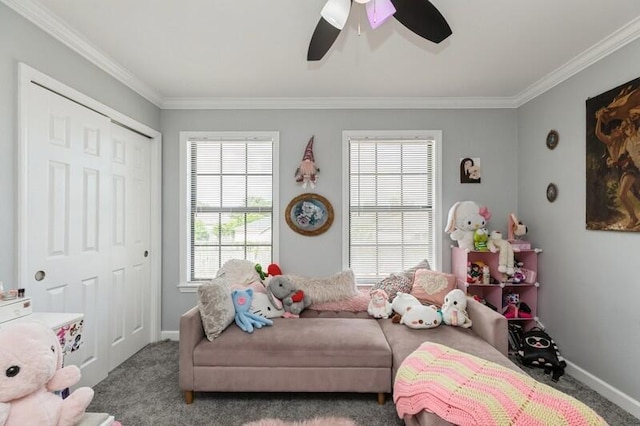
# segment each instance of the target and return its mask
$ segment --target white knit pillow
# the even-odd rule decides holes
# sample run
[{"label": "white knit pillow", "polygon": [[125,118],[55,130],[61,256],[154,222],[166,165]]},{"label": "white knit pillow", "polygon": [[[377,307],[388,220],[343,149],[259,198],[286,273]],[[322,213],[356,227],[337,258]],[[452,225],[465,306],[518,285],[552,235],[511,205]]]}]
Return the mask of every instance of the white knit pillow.
[{"label": "white knit pillow", "polygon": [[348,269],[332,276],[323,278],[298,276],[294,275],[284,275],[294,284],[296,288],[304,291],[304,293],[310,297],[312,303],[321,303],[337,301],[353,297],[359,294],[357,290],[354,274],[352,270]]}]

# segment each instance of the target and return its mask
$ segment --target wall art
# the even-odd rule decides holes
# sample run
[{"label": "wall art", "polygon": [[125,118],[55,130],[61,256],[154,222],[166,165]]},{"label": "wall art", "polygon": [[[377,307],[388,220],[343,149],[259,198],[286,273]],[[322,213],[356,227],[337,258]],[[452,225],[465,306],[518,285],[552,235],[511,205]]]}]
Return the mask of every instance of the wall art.
[{"label": "wall art", "polygon": [[300,234],[308,236],[313,236],[321,234],[327,231],[332,224],[334,217],[333,207],[327,199],[317,194],[310,193],[306,193],[298,196],[291,200],[286,209],[285,216],[286,221],[291,229]]},{"label": "wall art", "polygon": [[591,230],[640,231],[640,135],[638,129],[640,122],[640,77],[586,100],[586,228]]},{"label": "wall art", "polygon": [[480,158],[464,157],[466,158],[460,158],[460,183],[481,183],[481,171]]}]

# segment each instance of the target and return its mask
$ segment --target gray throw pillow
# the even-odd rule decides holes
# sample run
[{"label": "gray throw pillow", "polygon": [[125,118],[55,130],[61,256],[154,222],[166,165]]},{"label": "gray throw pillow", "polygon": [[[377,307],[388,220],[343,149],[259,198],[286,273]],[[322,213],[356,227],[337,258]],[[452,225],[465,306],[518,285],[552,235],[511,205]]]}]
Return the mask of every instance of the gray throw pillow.
[{"label": "gray throw pillow", "polygon": [[415,277],[415,272],[419,269],[431,269],[429,263],[427,259],[424,259],[415,266],[406,270],[402,273],[410,282],[413,286],[413,284]]},{"label": "gray throw pillow", "polygon": [[200,313],[204,330],[208,340],[212,341],[220,335],[235,319],[235,309],[232,300],[230,291],[224,279],[218,278],[200,286],[197,291],[198,295],[198,306]]}]

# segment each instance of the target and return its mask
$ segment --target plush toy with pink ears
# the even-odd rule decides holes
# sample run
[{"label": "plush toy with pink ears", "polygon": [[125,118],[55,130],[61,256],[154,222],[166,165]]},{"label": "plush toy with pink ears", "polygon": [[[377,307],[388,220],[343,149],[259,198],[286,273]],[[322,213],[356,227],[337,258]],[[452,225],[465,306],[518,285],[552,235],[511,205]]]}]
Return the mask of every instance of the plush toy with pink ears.
[{"label": "plush toy with pink ears", "polygon": [[73,365],[62,367],[62,350],[56,335],[46,324],[37,321],[13,323],[0,328],[0,411],[0,426],[22,426],[27,425],[50,426],[73,426],[79,423],[95,393],[90,387],[82,387],[74,391],[65,399],[53,392],[68,388],[77,383],[81,376],[79,368]]}]

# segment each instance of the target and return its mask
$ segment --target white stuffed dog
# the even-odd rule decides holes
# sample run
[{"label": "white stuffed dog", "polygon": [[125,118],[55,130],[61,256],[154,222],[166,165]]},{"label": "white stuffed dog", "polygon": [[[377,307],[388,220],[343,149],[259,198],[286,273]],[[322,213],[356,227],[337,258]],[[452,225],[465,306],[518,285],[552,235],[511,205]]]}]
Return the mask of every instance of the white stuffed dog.
[{"label": "white stuffed dog", "polygon": [[388,300],[388,295],[385,290],[380,289],[376,289],[370,292],[371,298],[368,307],[368,313],[375,318],[388,318],[391,316],[392,310],[391,304]]},{"label": "white stuffed dog", "polygon": [[514,264],[514,251],[512,246],[508,241],[503,239],[501,232],[497,231],[491,231],[487,246],[492,253],[499,251],[498,272],[505,273],[510,276],[515,273]]},{"label": "white stuffed dog", "polygon": [[475,231],[485,226],[491,215],[486,208],[480,207],[475,201],[461,201],[454,204],[449,210],[447,224],[445,232],[450,234],[451,239],[457,242],[459,247],[470,251],[474,251],[474,235]]}]

